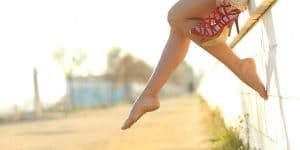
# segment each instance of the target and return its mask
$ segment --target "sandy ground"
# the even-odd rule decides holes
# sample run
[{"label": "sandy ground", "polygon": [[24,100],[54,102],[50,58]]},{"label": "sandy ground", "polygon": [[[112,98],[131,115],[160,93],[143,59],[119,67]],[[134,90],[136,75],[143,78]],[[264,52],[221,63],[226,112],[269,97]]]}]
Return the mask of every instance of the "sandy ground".
[{"label": "sandy ground", "polygon": [[205,124],[205,113],[200,110],[200,104],[197,98],[193,96],[186,96],[182,97],[172,98],[162,100],[160,109],[156,111],[147,114],[134,126],[130,129],[125,131],[119,130],[130,109],[131,105],[123,105],[112,108],[87,111],[76,113],[66,118],[22,123],[10,124],[0,126],[0,149],[3,150],[202,150],[206,150],[210,149],[209,144],[208,128]]}]

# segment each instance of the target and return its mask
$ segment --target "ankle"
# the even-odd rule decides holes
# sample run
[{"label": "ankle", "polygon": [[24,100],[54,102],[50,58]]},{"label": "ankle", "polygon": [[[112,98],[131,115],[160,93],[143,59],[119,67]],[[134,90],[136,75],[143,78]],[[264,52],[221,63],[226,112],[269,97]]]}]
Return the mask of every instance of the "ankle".
[{"label": "ankle", "polygon": [[140,96],[140,97],[149,98],[157,98],[158,93],[157,95],[157,93],[146,92],[144,91]]},{"label": "ankle", "polygon": [[253,65],[255,68],[255,62],[253,58],[243,58],[245,59],[241,59],[239,66],[239,69],[242,74],[247,74],[247,73],[251,67],[252,69]]}]

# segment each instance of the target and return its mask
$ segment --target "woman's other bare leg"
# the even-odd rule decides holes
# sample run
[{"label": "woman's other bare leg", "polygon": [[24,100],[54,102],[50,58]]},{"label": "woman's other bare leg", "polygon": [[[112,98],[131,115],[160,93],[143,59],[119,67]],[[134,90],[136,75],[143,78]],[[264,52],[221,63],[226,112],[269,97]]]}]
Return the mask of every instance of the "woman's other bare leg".
[{"label": "woman's other bare leg", "polygon": [[147,112],[153,111],[159,108],[159,101],[157,95],[160,90],[169,78],[172,73],[178,65],[184,58],[188,50],[190,40],[180,32],[175,30],[171,29],[170,35],[166,45],[164,49],[158,64],[150,78],[142,94],[138,98],[135,102],[133,107],[127,119],[122,127],[123,131],[124,130],[131,127],[133,123],[135,123],[141,116]]},{"label": "woman's other bare leg", "polygon": [[233,72],[238,78],[249,86],[256,91],[257,91],[262,98],[267,99],[268,97],[267,92],[265,88],[256,71],[256,65],[254,59],[251,58],[241,59],[236,56],[231,49],[226,43],[219,43],[219,44],[212,46],[202,47],[219,60]]}]

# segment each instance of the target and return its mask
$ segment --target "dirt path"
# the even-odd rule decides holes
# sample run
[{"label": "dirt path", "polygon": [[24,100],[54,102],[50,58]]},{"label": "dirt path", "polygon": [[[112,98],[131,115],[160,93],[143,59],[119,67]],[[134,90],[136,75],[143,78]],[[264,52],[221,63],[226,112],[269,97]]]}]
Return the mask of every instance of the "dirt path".
[{"label": "dirt path", "polygon": [[78,113],[67,118],[52,120],[16,124],[4,125],[0,126],[0,148],[4,150],[202,150],[210,150],[208,141],[209,137],[207,133],[207,127],[205,121],[205,112],[201,112],[198,99],[196,97],[187,96],[183,97],[162,100],[161,107],[159,110],[148,114],[139,121],[134,127],[126,131],[119,130],[130,108],[130,105],[124,105],[102,110],[94,110],[86,112]]}]

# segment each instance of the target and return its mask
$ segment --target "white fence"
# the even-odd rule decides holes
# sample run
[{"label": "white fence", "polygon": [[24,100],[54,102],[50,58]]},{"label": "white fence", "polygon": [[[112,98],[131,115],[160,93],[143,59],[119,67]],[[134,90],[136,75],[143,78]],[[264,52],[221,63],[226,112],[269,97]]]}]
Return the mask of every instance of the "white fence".
[{"label": "white fence", "polygon": [[[234,51],[242,58],[249,57],[255,58],[259,74],[268,89],[269,95],[269,100],[265,102],[251,89],[242,83],[226,68],[221,64],[217,62],[215,66],[206,74],[200,84],[199,91],[204,98],[212,105],[220,107],[228,124],[237,125],[239,120],[239,116],[243,117],[246,125],[243,131],[244,140],[250,143],[251,149],[272,150],[295,150],[300,149],[300,124],[297,119],[300,113],[300,73],[298,63],[300,66],[300,55],[297,38],[300,33],[299,27],[300,23],[295,17],[299,8],[299,2],[295,1],[277,1],[272,8],[267,11],[257,22],[234,47]],[[253,13],[258,6],[265,1],[261,0],[251,0],[250,13],[244,13],[241,17],[241,26],[246,26],[249,21],[249,14]]]}]

